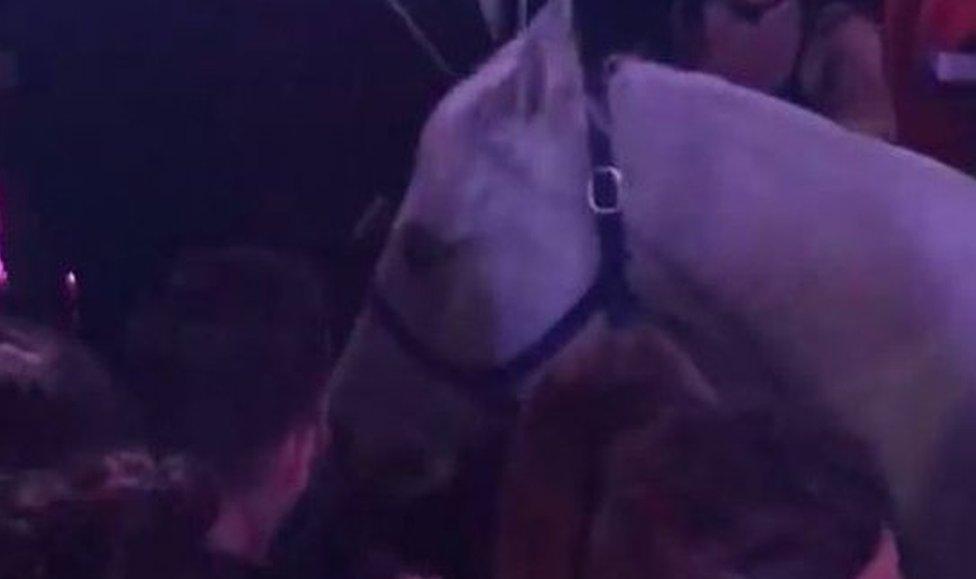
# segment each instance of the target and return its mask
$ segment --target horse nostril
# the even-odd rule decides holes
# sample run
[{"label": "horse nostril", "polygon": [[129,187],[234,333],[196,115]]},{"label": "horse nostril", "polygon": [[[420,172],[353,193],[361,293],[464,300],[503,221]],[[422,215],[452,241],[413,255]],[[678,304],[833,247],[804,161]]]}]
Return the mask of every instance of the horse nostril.
[{"label": "horse nostril", "polygon": [[425,477],[428,469],[428,455],[421,444],[413,444],[400,440],[387,442],[377,441],[360,445],[349,444],[344,454],[346,470],[355,476],[360,482],[369,486],[376,484],[386,486],[408,480]]},{"label": "horse nostril", "polygon": [[390,470],[390,475],[395,478],[418,478],[422,477],[426,474],[428,462],[426,452],[422,449],[418,447],[405,447],[396,450],[389,458],[386,464],[386,468]]},{"label": "horse nostril", "polygon": [[402,249],[408,268],[413,272],[417,272],[431,268],[442,262],[450,256],[451,249],[448,243],[439,238],[426,227],[415,223],[407,223],[401,233],[403,242]]},{"label": "horse nostril", "polygon": [[603,67],[603,71],[606,78],[610,78],[618,72],[628,57],[619,54],[615,54],[608,57],[604,62]]}]

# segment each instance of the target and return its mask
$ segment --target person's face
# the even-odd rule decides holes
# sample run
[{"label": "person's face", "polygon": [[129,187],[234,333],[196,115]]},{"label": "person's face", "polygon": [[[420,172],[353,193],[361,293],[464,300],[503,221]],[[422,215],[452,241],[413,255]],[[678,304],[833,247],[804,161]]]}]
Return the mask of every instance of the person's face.
[{"label": "person's face", "polygon": [[[678,62],[688,68],[717,75],[737,84],[765,92],[773,92],[786,83],[794,67],[801,43],[802,9],[796,0],[775,0],[727,2],[716,0],[676,0],[672,12],[672,23]],[[747,18],[745,14],[755,14],[754,19]]]}]

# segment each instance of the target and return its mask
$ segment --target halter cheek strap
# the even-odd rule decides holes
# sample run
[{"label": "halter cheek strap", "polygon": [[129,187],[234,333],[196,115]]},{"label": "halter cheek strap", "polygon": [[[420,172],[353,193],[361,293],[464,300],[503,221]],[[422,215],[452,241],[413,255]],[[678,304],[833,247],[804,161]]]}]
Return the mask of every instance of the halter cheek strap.
[{"label": "halter cheek strap", "polygon": [[626,267],[628,260],[623,219],[620,203],[625,177],[615,163],[610,138],[590,114],[587,123],[591,165],[591,175],[587,190],[587,201],[595,218],[599,240],[600,262],[596,278],[581,298],[540,337],[508,361],[493,367],[470,366],[453,361],[430,348],[409,327],[403,318],[377,287],[371,289],[367,302],[378,322],[393,338],[399,347],[434,377],[445,381],[481,403],[490,406],[511,406],[517,399],[516,386],[559,352],[580,332],[589,320],[599,312],[605,312],[612,325],[626,324],[640,308],[626,276]]},{"label": "halter cheek strap", "polygon": [[628,281],[626,268],[629,257],[626,241],[626,235],[621,206],[621,196],[624,192],[625,176],[616,163],[610,136],[596,121],[592,112],[587,115],[587,127],[591,168],[591,174],[588,192],[590,206],[595,216],[600,245],[600,265],[595,285],[600,286],[601,307],[606,313],[611,324],[616,326],[625,324],[635,318],[639,307],[638,301]]}]

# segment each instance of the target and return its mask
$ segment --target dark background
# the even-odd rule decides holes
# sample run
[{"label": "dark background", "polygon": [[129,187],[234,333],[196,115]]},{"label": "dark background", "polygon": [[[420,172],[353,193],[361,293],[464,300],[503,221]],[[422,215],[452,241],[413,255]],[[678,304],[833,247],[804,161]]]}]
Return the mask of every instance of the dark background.
[{"label": "dark background", "polygon": [[[113,354],[124,315],[181,248],[232,243],[258,244],[300,251],[316,260],[339,281],[340,316],[349,321],[375,248],[352,245],[351,230],[378,194],[397,203],[408,182],[415,142],[425,117],[456,79],[437,68],[393,11],[379,0],[0,0],[0,49],[16,56],[19,85],[3,96],[0,126],[0,163],[4,183],[4,256],[12,278],[7,307],[50,321],[70,323],[60,282],[68,270],[76,271],[81,282],[80,331],[108,354]],[[403,2],[460,75],[469,72],[493,47],[474,0],[414,0]]]}]

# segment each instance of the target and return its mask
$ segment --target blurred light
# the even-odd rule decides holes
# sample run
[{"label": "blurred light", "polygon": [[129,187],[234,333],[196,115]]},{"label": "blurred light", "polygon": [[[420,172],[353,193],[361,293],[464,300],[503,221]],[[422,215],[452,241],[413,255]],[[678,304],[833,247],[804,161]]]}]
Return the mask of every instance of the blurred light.
[{"label": "blurred light", "polygon": [[75,272],[72,270],[66,273],[64,279],[65,288],[69,299],[76,300],[79,293],[79,287],[78,278]]}]

